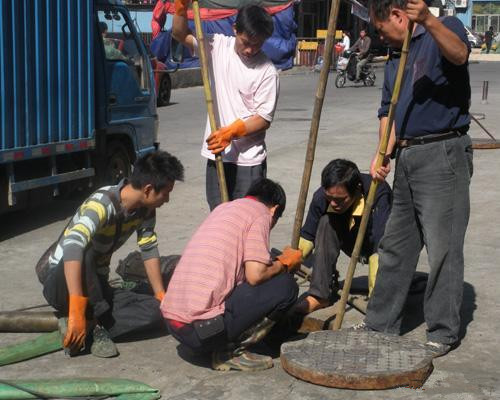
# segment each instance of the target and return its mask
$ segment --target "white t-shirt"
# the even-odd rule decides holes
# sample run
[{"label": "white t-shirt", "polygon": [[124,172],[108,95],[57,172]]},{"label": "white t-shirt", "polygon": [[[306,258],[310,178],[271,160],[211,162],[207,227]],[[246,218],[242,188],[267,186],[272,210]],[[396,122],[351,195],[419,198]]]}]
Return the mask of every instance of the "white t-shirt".
[{"label": "white t-shirt", "polygon": [[343,39],[342,44],[344,46],[344,50],[348,50],[350,47],[350,39],[346,34]]},{"label": "white t-shirt", "polygon": [[[214,34],[205,36],[206,48],[214,105],[216,123],[218,128],[229,125],[237,119],[244,120],[256,114],[268,121],[272,122],[277,103],[279,91],[279,75],[273,64],[264,53],[260,52],[249,61],[244,62],[235,51],[235,37],[226,36],[221,34]],[[264,142],[266,131],[254,133],[232,141],[223,154],[223,161],[243,166],[253,166],[261,164],[266,158],[266,148]],[[201,152],[202,156],[213,160],[215,156],[207,148],[206,140],[211,133],[208,117]],[[196,55],[199,49],[195,40],[194,45]]]}]

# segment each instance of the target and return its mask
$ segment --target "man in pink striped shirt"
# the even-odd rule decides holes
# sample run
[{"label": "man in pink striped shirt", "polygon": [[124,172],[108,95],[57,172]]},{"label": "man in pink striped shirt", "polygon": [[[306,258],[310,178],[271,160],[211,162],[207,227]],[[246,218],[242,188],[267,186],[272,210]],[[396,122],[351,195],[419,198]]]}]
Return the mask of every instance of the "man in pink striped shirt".
[{"label": "man in pink striped shirt", "polygon": [[268,179],[259,179],[252,184],[245,198],[221,204],[207,217],[188,243],[170,281],[167,293],[160,308],[173,336],[196,352],[212,352],[212,368],[219,370],[258,370],[273,367],[271,357],[250,353],[246,349],[264,337],[276,322],[296,301],[298,289],[292,275],[284,272],[292,272],[301,265],[301,252],[287,247],[275,262],[270,259],[269,240],[270,231],[284,211],[286,200],[285,193],[280,185]]}]

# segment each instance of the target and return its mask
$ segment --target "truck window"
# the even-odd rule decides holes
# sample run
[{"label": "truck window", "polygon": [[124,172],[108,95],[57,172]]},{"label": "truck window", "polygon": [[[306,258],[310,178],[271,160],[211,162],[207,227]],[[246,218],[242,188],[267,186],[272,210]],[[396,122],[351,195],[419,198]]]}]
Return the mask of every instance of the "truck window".
[{"label": "truck window", "polygon": [[103,42],[104,50],[107,62],[123,62],[127,64],[140,87],[141,91],[150,91],[148,75],[148,70],[145,63],[150,61],[143,58],[136,41],[130,29],[129,23],[122,13],[116,10],[104,10],[98,12],[99,28]]}]

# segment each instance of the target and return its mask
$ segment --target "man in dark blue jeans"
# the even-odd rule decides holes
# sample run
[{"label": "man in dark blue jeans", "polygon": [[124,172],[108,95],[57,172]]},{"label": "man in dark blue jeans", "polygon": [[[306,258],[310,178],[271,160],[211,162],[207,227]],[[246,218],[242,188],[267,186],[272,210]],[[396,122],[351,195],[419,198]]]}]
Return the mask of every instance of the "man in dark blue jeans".
[{"label": "man in dark blue jeans", "polygon": [[[382,0],[371,2],[370,9],[373,22],[381,37],[396,48],[401,48],[410,21],[415,22],[406,71],[389,143],[388,154],[395,151],[396,163],[392,210],[379,249],[379,271],[364,323],[357,327],[390,333],[399,333],[405,302],[421,250],[426,245],[430,271],[424,298],[424,314],[427,327],[427,346],[435,356],[445,355],[457,342],[460,325],[460,310],[462,301],[464,264],[463,245],[470,211],[469,186],[472,173],[472,154],[471,141],[467,133],[470,122],[469,110],[470,92],[468,61],[470,49],[464,27],[455,16],[439,19],[433,16],[423,0]],[[379,111],[380,132],[384,132],[399,59],[394,54],[386,64],[382,103]],[[382,167],[376,170],[373,161],[371,171],[373,178],[383,181],[390,171],[390,159],[386,157]]]}]

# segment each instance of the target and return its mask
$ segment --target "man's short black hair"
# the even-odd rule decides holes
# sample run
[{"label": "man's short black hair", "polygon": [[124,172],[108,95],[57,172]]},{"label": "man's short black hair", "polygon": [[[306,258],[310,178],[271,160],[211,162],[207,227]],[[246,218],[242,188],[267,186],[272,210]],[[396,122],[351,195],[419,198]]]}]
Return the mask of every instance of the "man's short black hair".
[{"label": "man's short black hair", "polygon": [[184,168],[180,161],[174,156],[164,151],[159,150],[143,156],[135,162],[133,171],[130,179],[133,189],[140,189],[149,184],[151,184],[156,192],[160,191],[170,183],[177,181],[183,181],[184,177]]},{"label": "man's short black hair", "polygon": [[388,19],[390,12],[392,8],[397,8],[403,10],[405,9],[407,4],[407,0],[370,0],[369,8],[371,15],[380,21],[384,21]]},{"label": "man's short black hair", "polygon": [[238,14],[236,18],[235,25],[236,32],[240,34],[244,33],[251,38],[258,38],[267,39],[272,35],[274,28],[272,17],[267,12],[264,8],[256,5],[247,5],[238,10]]},{"label": "man's short black hair", "polygon": [[332,187],[338,185],[343,185],[351,196],[355,196],[362,186],[361,174],[356,164],[351,161],[343,159],[336,159],[329,162],[322,171],[321,182],[323,189],[327,190]]},{"label": "man's short black hair", "polygon": [[252,183],[245,196],[253,196],[268,207],[278,206],[274,215],[276,219],[282,216],[286,206],[286,195],[284,190],[280,184],[269,179],[265,178],[259,178]]}]

